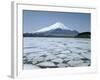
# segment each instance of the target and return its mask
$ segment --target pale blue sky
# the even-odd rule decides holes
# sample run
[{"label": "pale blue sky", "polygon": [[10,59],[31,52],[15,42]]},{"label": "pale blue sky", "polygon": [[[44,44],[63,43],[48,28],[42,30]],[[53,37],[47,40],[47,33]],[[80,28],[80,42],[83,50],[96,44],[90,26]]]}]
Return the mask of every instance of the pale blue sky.
[{"label": "pale blue sky", "polygon": [[47,27],[57,22],[61,22],[62,23],[66,26],[72,29],[74,29],[80,32],[85,32],[89,31],[90,33],[91,29],[90,30],[91,26],[91,14],[89,13],[79,13],[71,12],[73,13],[69,12],[58,12],[44,11],[37,11],[27,10],[23,10],[23,28],[24,32],[33,32],[44,27]]}]

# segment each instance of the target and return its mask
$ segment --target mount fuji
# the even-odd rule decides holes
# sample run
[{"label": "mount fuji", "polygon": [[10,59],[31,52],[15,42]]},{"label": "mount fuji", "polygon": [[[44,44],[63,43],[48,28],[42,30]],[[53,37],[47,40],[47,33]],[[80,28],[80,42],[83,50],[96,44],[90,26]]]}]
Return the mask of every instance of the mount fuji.
[{"label": "mount fuji", "polygon": [[73,30],[67,27],[62,23],[60,22],[56,22],[56,23],[50,26],[46,27],[43,28],[36,31],[32,33],[34,37],[73,37],[77,35],[78,35],[79,32],[75,30]]}]

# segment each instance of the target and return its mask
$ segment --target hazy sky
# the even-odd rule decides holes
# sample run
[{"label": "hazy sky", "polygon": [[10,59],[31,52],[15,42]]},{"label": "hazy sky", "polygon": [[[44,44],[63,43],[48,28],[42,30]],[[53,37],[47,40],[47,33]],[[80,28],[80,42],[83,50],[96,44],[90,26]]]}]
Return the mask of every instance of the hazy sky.
[{"label": "hazy sky", "polygon": [[72,29],[74,29],[80,32],[82,32],[91,31],[90,26],[91,28],[91,14],[87,13],[79,13],[71,12],[73,13],[69,12],[58,12],[44,11],[37,11],[27,10],[23,10],[23,28],[24,32],[33,32],[40,29],[44,27],[47,27],[57,22],[61,22],[62,23],[66,26]]}]

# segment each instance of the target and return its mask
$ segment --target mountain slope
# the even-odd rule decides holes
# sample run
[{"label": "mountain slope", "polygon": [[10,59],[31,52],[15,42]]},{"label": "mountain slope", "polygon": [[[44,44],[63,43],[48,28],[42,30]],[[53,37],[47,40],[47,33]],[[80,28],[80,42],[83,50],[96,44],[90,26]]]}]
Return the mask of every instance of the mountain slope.
[{"label": "mountain slope", "polygon": [[81,33],[80,33],[75,37],[80,38],[91,38],[91,33],[89,32],[83,32]]},{"label": "mountain slope", "polygon": [[41,29],[35,32],[44,32],[52,30],[59,29],[66,30],[64,29],[68,30],[72,30],[70,29],[60,22],[56,22],[56,23],[47,27]]},{"label": "mountain slope", "polygon": [[63,24],[59,22],[56,23],[48,27],[43,28],[34,32],[33,31],[33,36],[42,37],[70,37],[68,36],[72,37],[76,36],[78,33],[78,31],[74,30],[71,29],[67,27]]}]

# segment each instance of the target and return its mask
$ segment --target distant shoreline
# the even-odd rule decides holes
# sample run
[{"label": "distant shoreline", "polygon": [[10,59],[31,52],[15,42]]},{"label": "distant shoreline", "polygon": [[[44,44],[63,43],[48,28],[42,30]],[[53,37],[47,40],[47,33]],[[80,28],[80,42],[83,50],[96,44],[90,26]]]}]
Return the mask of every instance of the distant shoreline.
[{"label": "distant shoreline", "polygon": [[[23,35],[23,38],[83,38],[81,37],[47,37],[43,36],[39,37],[38,36],[36,37],[32,37],[34,36],[28,37],[29,36],[25,37]],[[88,39],[91,39],[89,36]]]},{"label": "distant shoreline", "polygon": [[65,36],[67,35],[61,36],[49,35],[35,35],[32,33],[23,33],[23,37],[42,37],[49,38],[47,37],[54,38],[91,38],[91,33],[89,32],[83,32],[81,33],[77,34],[79,35],[73,36]]}]

